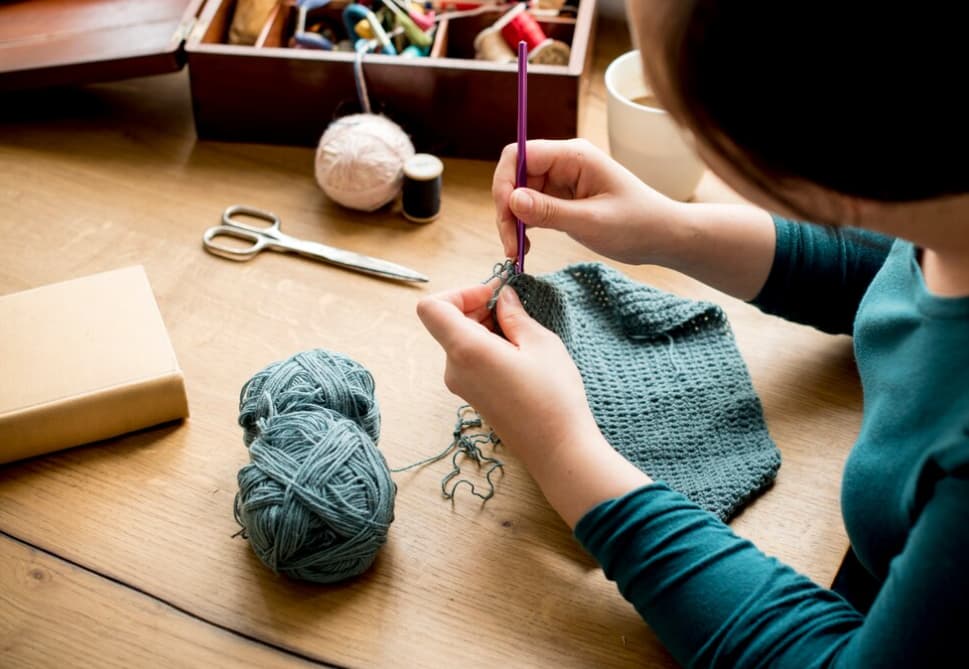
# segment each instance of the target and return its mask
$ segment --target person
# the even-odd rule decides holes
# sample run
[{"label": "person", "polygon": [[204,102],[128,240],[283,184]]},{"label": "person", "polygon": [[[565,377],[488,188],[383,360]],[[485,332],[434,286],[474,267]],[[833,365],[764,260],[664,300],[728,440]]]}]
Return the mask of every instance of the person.
[{"label": "person", "polygon": [[653,92],[691,138],[707,165],[752,205],[683,204],[659,195],[585,141],[529,141],[527,188],[514,188],[516,149],[505,148],[492,183],[501,241],[509,258],[516,255],[515,216],[531,227],[561,230],[594,251],[624,263],[656,263],[681,271],[772,313],[832,332],[851,333],[865,398],[861,431],[842,472],[842,510],[851,548],[833,589],[821,587],[739,538],[722,522],[624,460],[603,438],[587,404],[580,376],[560,340],[529,317],[512,289],[503,289],[493,314],[486,306],[492,288],[481,284],[428,297],[418,304],[418,316],[446,353],[445,384],[475,407],[532,474],[549,502],[683,666],[966,666],[963,635],[969,624],[969,387],[969,128],[958,94],[967,58],[955,10],[855,6],[713,0],[630,0],[629,15]]}]

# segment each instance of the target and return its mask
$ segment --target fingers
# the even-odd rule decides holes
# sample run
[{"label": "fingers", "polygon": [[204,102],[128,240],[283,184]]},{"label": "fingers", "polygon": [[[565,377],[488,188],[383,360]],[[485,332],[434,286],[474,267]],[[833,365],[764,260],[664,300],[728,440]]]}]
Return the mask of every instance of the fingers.
[{"label": "fingers", "polygon": [[418,304],[417,313],[425,327],[445,351],[449,351],[463,342],[474,342],[484,335],[489,334],[481,324],[468,318],[451,303],[443,300],[431,297],[421,300]]},{"label": "fingers", "polygon": [[[583,165],[591,159],[601,161],[601,157],[592,157],[599,151],[590,142],[577,140],[530,140],[526,144],[527,164],[527,182],[524,186],[560,197],[568,197],[575,192],[575,183]],[[517,165],[518,157],[517,144],[509,144],[504,147],[493,176],[492,193],[500,220],[514,219],[507,208],[509,195],[517,186]]]},{"label": "fingers", "polygon": [[517,256],[517,230],[515,218],[509,207],[508,201],[511,193],[515,187],[516,176],[517,148],[516,144],[509,144],[503,150],[493,177],[492,192],[496,213],[496,221],[501,242],[506,257],[513,258]]},{"label": "fingers", "polygon": [[544,327],[532,318],[525,310],[515,290],[510,286],[505,286],[499,295],[496,307],[497,320],[505,336],[510,343],[516,346],[531,343],[542,337],[547,331]]},{"label": "fingers", "polygon": [[468,314],[482,307],[486,307],[493,294],[493,287],[488,284],[476,284],[469,287],[460,288],[443,291],[430,297],[452,303],[458,310],[465,314]]},{"label": "fingers", "polygon": [[[503,251],[506,258],[514,259],[517,258],[518,249],[517,228],[517,221],[513,218],[505,223],[499,222],[499,236],[502,243]],[[526,230],[525,239],[525,254],[530,250],[530,242]]]},{"label": "fingers", "polygon": [[477,337],[487,333],[481,324],[489,318],[487,304],[494,292],[488,285],[477,285],[469,288],[447,291],[422,299],[417,306],[417,313],[423,324],[431,334],[446,350],[462,337]]},{"label": "fingers", "polygon": [[[583,172],[592,172],[586,178],[603,171],[611,161],[606,154],[588,141],[581,139],[566,140],[530,140],[526,144],[527,164],[527,183],[522,185],[559,197],[583,197],[578,192],[579,183],[583,178]],[[505,205],[512,190],[516,188],[518,152],[516,143],[504,147],[494,173],[492,191],[497,206]]]},{"label": "fingers", "polygon": [[604,153],[585,140],[532,140],[527,143],[527,188],[516,188],[518,151],[516,144],[509,144],[504,148],[495,171],[492,187],[498,231],[506,257],[517,257],[517,218],[529,226],[553,228],[569,232],[581,224],[586,217],[596,212],[595,204],[589,208],[587,201],[603,190],[602,180],[609,174],[605,166],[608,160]]},{"label": "fingers", "polygon": [[[497,227],[506,257],[513,258],[517,256],[517,234],[516,217],[509,205],[509,199],[516,187],[518,154],[517,144],[510,144],[504,147],[493,177],[492,193],[495,204]],[[527,162],[527,187],[540,191],[548,191],[553,195],[565,197],[572,192],[569,175],[563,175],[564,185],[550,182],[547,174],[552,167],[563,164],[561,157],[573,142],[533,140],[526,144]]]},{"label": "fingers", "polygon": [[527,170],[529,177],[551,174],[555,173],[565,165],[585,161],[591,158],[596,160],[603,153],[591,143],[583,139],[572,139],[568,140],[533,140],[526,143]]},{"label": "fingers", "polygon": [[494,292],[494,286],[489,283],[462,289],[447,291],[422,299],[417,306],[417,314],[427,330],[450,356],[460,351],[478,350],[483,351],[495,346],[505,347],[509,346],[508,342],[493,335],[494,325],[494,314],[487,306]]},{"label": "fingers", "polygon": [[561,199],[530,189],[520,188],[514,190],[509,199],[509,205],[513,215],[522,220],[526,226],[557,229],[569,233],[581,228],[593,226],[601,216],[599,204],[594,198],[582,200]]}]

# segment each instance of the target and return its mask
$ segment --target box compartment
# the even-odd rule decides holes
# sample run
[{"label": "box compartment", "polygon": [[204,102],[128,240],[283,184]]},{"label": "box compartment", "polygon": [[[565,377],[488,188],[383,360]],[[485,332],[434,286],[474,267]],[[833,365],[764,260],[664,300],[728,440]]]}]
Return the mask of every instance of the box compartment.
[{"label": "box compartment", "polygon": [[[330,120],[360,110],[354,79],[352,53],[284,48],[283,41],[292,29],[295,7],[278,13],[261,48],[225,44],[233,1],[209,0],[186,46],[197,130],[201,138],[315,146]],[[493,160],[516,137],[517,65],[474,60],[473,37],[503,14],[497,11],[450,20],[437,31],[436,39],[447,41],[432,47],[445,57],[419,58],[366,54],[363,68],[372,110],[386,115],[405,128],[419,150],[444,155]],[[571,56],[568,66],[534,65],[529,66],[529,137],[566,138],[577,135],[581,79],[590,62],[595,0],[582,0],[575,19],[538,19],[547,36],[571,43]],[[340,12],[342,4],[318,10]]]},{"label": "box compartment", "polygon": [[[79,84],[175,71],[187,61],[197,135],[205,139],[314,146],[331,120],[360,110],[354,78],[353,53],[290,48],[286,44],[296,19],[295,0],[284,0],[267,23],[260,47],[226,43],[236,0],[53,0],[0,2],[0,91],[57,85]],[[493,160],[516,136],[516,64],[474,60],[473,37],[503,14],[502,8],[439,22],[431,57],[421,58],[366,54],[363,67],[372,110],[392,118],[411,136],[418,150],[442,155]],[[580,89],[591,60],[596,0],[580,0],[575,17],[536,17],[548,36],[571,44],[571,56],[568,65],[529,65],[529,137],[566,138],[577,135]],[[345,0],[338,0],[316,11],[333,18],[337,26]]]}]

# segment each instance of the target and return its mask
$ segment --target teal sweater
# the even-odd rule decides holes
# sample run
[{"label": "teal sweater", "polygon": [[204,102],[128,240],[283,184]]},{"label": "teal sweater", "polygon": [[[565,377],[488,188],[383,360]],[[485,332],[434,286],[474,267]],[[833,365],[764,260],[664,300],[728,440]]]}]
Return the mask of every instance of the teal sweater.
[{"label": "teal sweater", "polygon": [[864,415],[860,435],[848,459],[842,481],[842,512],[860,576],[871,581],[873,600],[855,607],[837,592],[819,586],[735,535],[727,526],[659,481],[594,507],[579,521],[574,533],[683,666],[888,667],[968,666],[965,643],[969,622],[969,412],[969,298],[939,298],[927,292],[912,244],[902,241],[890,242],[873,234],[810,226],[775,218],[778,244],[768,282],[754,302],[764,310],[832,332],[853,332],[855,352],[864,392]]}]

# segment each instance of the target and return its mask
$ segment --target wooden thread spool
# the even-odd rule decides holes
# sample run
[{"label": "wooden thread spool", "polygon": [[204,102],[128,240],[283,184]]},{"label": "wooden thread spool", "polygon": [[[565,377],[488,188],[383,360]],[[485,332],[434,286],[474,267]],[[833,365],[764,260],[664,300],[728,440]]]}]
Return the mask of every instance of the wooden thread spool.
[{"label": "wooden thread spool", "polygon": [[570,59],[571,51],[569,45],[559,40],[548,38],[530,51],[528,59],[530,63],[535,64],[560,65],[568,65]]},{"label": "wooden thread spool", "polygon": [[491,26],[481,31],[474,39],[474,44],[476,59],[497,62],[514,62],[518,59],[514,52],[507,43],[498,28]]}]

